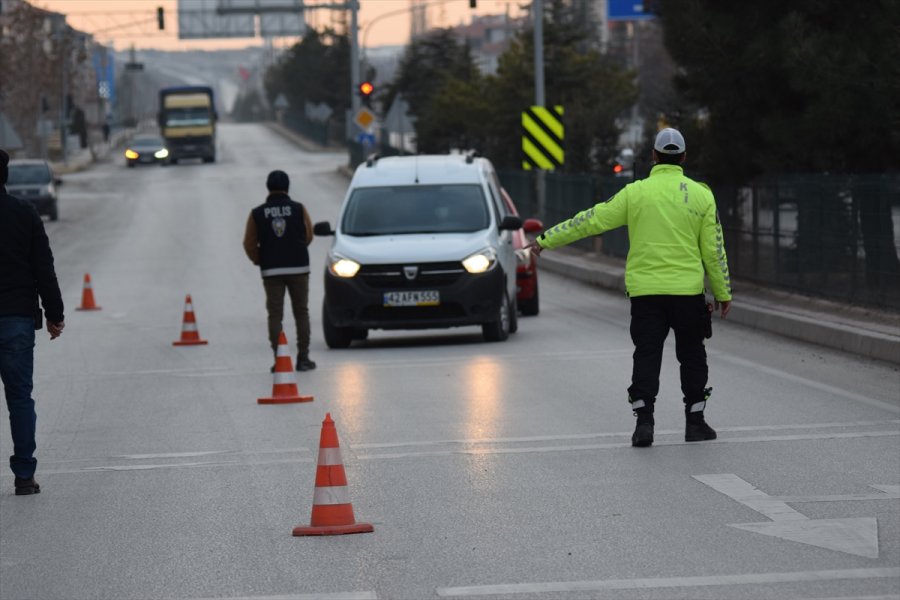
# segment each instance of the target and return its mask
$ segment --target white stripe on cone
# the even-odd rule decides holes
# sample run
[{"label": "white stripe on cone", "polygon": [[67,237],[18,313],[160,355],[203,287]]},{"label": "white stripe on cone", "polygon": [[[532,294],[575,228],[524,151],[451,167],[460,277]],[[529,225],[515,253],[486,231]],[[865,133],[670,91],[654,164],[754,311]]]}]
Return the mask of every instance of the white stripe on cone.
[{"label": "white stripe on cone", "polygon": [[350,504],[350,499],[347,486],[316,487],[314,492],[313,505],[329,505]]},{"label": "white stripe on cone", "polygon": [[276,371],[274,374],[274,385],[296,384],[296,378],[293,372],[284,372]]},{"label": "white stripe on cone", "polygon": [[318,466],[328,466],[343,465],[340,448],[320,448],[318,459]]}]

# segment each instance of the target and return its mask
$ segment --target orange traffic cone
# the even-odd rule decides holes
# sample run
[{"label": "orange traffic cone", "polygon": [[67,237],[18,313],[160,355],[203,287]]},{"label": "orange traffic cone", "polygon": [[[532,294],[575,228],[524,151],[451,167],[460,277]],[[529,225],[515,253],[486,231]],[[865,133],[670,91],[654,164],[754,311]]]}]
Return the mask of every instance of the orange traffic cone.
[{"label": "orange traffic cone", "polygon": [[258,398],[258,404],[277,404],[307,402],[314,400],[313,396],[303,396],[299,395],[296,379],[286,335],[282,330],[279,335],[279,341],[277,346],[272,397]]},{"label": "orange traffic cone", "polygon": [[350,501],[345,472],[342,462],[337,433],[330,413],[326,413],[322,426],[314,495],[310,526],[298,526],[293,529],[293,536],[320,535],[330,535],[373,532],[375,528],[369,523],[355,523],[352,505]]},{"label": "orange traffic cone", "polygon": [[193,310],[192,300],[190,294],[187,294],[185,302],[182,331],[180,340],[172,342],[174,346],[195,345],[204,345],[209,342],[200,338]]},{"label": "orange traffic cone", "polygon": [[86,311],[87,310],[99,310],[102,308],[96,305],[95,302],[92,287],[91,278],[89,274],[85,273],[84,277],[82,301],[81,306],[77,307],[76,310]]}]

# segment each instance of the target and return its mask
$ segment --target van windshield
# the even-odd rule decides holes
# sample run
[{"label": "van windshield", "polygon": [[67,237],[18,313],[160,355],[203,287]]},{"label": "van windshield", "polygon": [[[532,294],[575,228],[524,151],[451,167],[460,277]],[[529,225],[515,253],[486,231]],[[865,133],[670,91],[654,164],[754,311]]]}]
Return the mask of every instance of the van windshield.
[{"label": "van windshield", "polygon": [[169,127],[192,126],[206,126],[210,124],[210,112],[208,108],[204,107],[198,107],[196,108],[169,108],[165,110],[165,126]]},{"label": "van windshield", "polygon": [[7,185],[34,184],[45,184],[50,182],[51,178],[51,174],[49,168],[43,164],[11,165],[9,167]]},{"label": "van windshield", "polygon": [[480,185],[427,185],[362,188],[356,189],[350,196],[342,221],[343,234],[358,236],[429,233],[473,232],[487,228],[490,222],[487,204]]}]

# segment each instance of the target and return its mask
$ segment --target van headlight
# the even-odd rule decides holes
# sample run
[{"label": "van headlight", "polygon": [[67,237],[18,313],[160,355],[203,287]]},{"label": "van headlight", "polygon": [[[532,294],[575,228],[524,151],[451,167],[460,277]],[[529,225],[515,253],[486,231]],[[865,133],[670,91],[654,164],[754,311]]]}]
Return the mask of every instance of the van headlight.
[{"label": "van headlight", "polygon": [[483,273],[490,270],[496,265],[497,259],[497,255],[496,251],[493,247],[489,247],[469,256],[461,262],[466,271],[472,274],[476,274]]},{"label": "van headlight", "polygon": [[329,257],[329,269],[335,276],[343,278],[351,278],[356,275],[360,268],[360,264],[352,260],[337,256]]},{"label": "van headlight", "polygon": [[163,159],[169,156],[168,149],[164,148],[159,150],[154,153],[155,158],[159,159]]},{"label": "van headlight", "polygon": [[125,156],[127,159],[131,159],[133,160],[138,158],[139,154],[133,150],[128,148],[125,152]]}]

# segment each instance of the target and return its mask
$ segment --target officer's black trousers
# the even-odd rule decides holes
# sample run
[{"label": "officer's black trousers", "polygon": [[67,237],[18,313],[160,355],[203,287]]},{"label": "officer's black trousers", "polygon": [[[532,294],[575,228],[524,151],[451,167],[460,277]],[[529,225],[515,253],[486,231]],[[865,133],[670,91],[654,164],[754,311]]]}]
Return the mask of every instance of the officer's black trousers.
[{"label": "officer's black trousers", "polygon": [[704,400],[704,391],[708,378],[708,371],[704,341],[705,321],[707,317],[707,311],[704,294],[693,296],[656,295],[631,297],[631,316],[630,333],[634,344],[632,385],[627,389],[632,400],[643,400],[648,404],[655,401],[659,388],[659,379],[664,343],[670,329],[674,330],[676,342],[676,356],[680,364],[680,380],[685,403],[690,404]]}]

